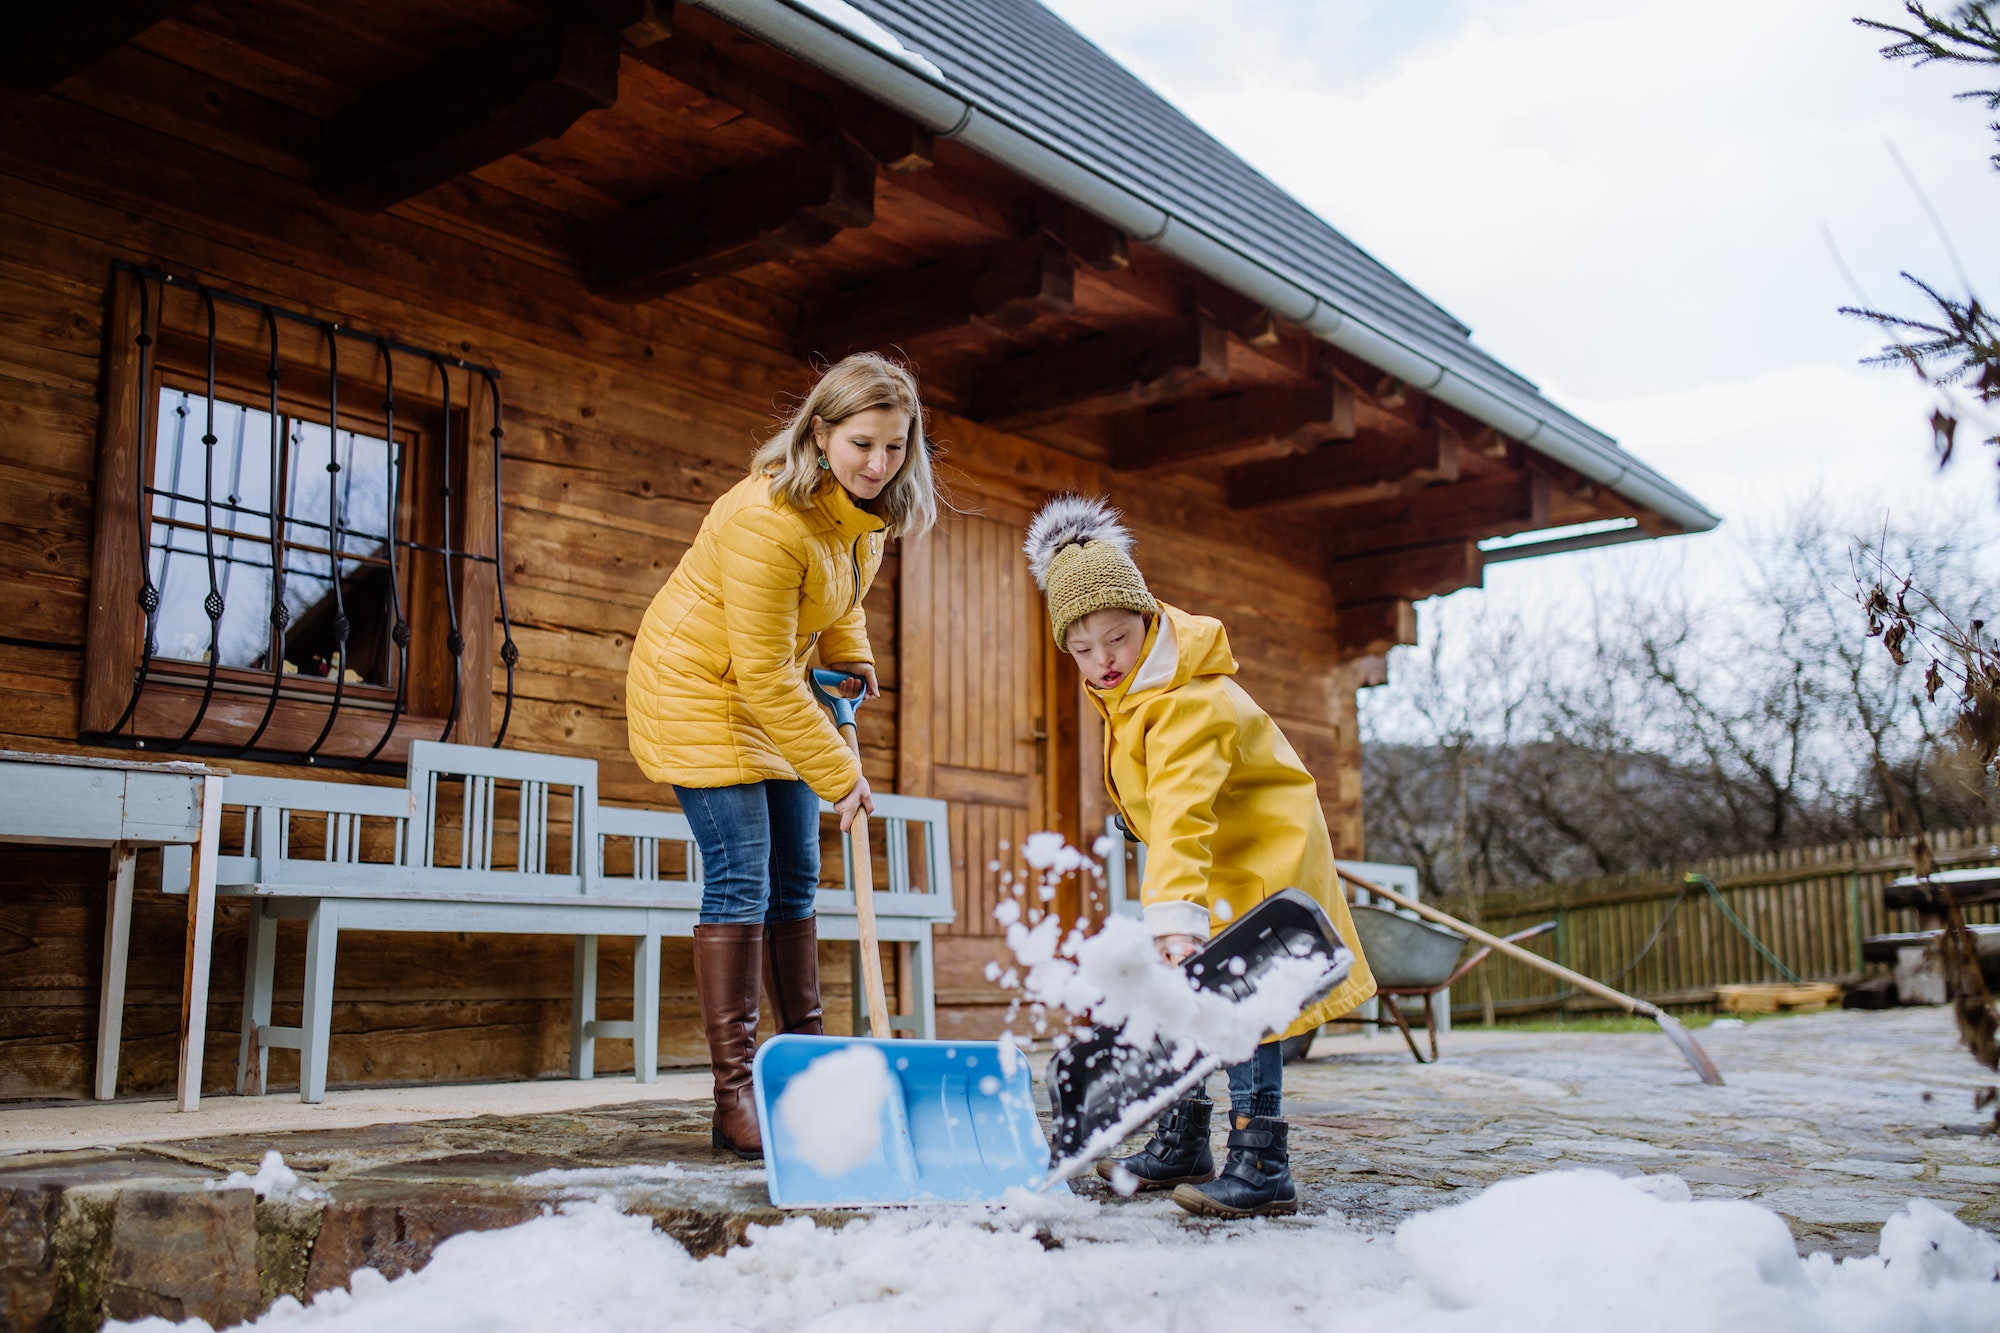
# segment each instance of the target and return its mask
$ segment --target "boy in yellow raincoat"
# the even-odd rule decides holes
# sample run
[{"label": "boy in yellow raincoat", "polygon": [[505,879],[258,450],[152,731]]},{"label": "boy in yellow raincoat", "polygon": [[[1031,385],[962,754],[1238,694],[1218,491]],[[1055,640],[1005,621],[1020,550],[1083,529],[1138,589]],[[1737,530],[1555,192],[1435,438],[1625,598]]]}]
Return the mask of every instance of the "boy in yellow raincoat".
[{"label": "boy in yellow raincoat", "polygon": [[1170,1107],[1140,1154],[1097,1166],[1107,1179],[1128,1171],[1142,1189],[1173,1188],[1175,1200],[1193,1213],[1236,1217],[1297,1211],[1297,1195],[1289,1173],[1286,1122],[1281,1118],[1282,1040],[1348,1012],[1374,994],[1375,983],[1357,946],[1315,782],[1274,722],[1232,678],[1237,670],[1222,623],[1156,601],[1129,554],[1131,537],[1104,501],[1064,495],[1045,506],[1031,524],[1024,549],[1045,597],[1055,640],[1078,663],[1090,699],[1104,718],[1106,786],[1127,827],[1148,849],[1140,902],[1164,959],[1177,964],[1217,930],[1269,895],[1294,886],[1318,900],[1357,959],[1346,981],[1243,1063],[1228,1069],[1232,1111],[1227,1160],[1218,1176],[1209,1139],[1212,1102],[1200,1089]]}]

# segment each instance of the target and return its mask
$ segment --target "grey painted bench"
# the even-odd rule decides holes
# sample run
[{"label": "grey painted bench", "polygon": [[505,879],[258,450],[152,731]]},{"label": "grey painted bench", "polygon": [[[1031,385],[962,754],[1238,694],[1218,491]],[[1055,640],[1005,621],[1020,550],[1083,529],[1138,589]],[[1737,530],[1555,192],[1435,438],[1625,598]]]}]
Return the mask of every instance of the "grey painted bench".
[{"label": "grey painted bench", "polygon": [[[594,760],[416,741],[411,745],[406,785],[401,788],[262,777],[229,777],[221,804],[244,812],[243,854],[218,857],[217,892],[253,899],[237,1090],[261,1093],[272,1047],[301,1051],[301,1100],[324,1098],[338,935],[341,930],[564,934],[574,936],[571,1076],[591,1078],[597,1038],[631,1039],[640,1082],[657,1077],[661,938],[692,935],[700,904],[700,864],[686,820],[675,812],[600,807]],[[878,796],[876,819],[886,826],[890,873],[876,900],[881,937],[910,947],[916,1012],[905,1023],[927,1038],[935,1034],[932,926],[953,917],[946,807],[940,800]],[[290,918],[307,922],[306,967],[300,1026],[271,1024],[277,923]],[[635,948],[633,1019],[614,1022],[595,1018],[598,946],[601,936],[631,938]],[[822,938],[856,939],[852,890],[819,894]],[[630,873],[609,874],[609,850],[629,843]],[[912,880],[911,832],[919,833],[922,888]]]}]

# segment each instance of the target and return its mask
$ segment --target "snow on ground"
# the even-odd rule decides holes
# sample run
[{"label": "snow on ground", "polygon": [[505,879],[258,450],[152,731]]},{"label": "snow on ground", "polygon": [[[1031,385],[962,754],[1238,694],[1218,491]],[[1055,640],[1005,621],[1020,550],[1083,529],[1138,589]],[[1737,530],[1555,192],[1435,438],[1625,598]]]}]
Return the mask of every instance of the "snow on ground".
[{"label": "snow on ground", "polygon": [[[751,1231],[749,1244],[698,1262],[641,1216],[625,1216],[606,1200],[584,1201],[511,1229],[463,1234],[442,1244],[428,1268],[390,1281],[363,1269],[350,1292],[324,1292],[308,1308],[284,1298],[255,1328],[329,1328],[345,1333],[445,1333],[449,1331],[804,1330],[808,1333],[1047,1333],[1051,1328],[1216,1333],[1397,1329],[1401,1333],[1560,1333],[1615,1328],[1622,1333],[1747,1333],[1989,1330],[2000,1326],[2000,1244],[1919,1199],[1883,1227],[1879,1255],[1842,1261],[1797,1257],[1784,1222],[1749,1202],[1692,1200],[1677,1179],[1654,1176],[1635,1182],[1584,1169],[1503,1181],[1467,1203],[1413,1217],[1392,1235],[1365,1235],[1333,1216],[1202,1229],[1180,1225],[1158,1196],[1111,1204],[1024,1197],[1001,1209],[894,1213],[827,1228],[805,1218]],[[158,1332],[207,1328],[153,1319],[114,1327]]]}]

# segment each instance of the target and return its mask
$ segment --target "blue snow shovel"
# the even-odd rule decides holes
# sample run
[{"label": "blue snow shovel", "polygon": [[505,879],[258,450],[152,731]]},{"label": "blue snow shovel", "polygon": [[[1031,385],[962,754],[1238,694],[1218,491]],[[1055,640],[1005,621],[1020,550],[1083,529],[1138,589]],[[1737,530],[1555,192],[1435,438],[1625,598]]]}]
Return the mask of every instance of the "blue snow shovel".
[{"label": "blue snow shovel", "polygon": [[[858,1207],[996,1201],[1012,1186],[1033,1190],[1042,1185],[1051,1159],[1035,1109],[1027,1059],[1017,1055],[1007,1073],[999,1043],[926,1041],[780,1035],[764,1043],[753,1064],[757,1110],[763,1134],[767,1183],[772,1204],[783,1209]],[[879,1145],[865,1161],[840,1174],[826,1175],[812,1165],[780,1108],[787,1085],[814,1061],[857,1045],[876,1046],[886,1059],[891,1078],[878,1115]],[[813,1115],[817,1108],[806,1106],[793,1112]]]},{"label": "blue snow shovel", "polygon": [[[1037,1187],[1045,1175],[1050,1157],[1035,1111],[1027,1062],[1017,1056],[1009,1069],[997,1042],[891,1041],[874,917],[867,820],[853,823],[850,857],[872,1038],[777,1035],[760,1048],[752,1065],[757,1109],[763,1131],[768,1191],[779,1208],[821,1208],[996,1200],[1011,1186]],[[815,1060],[859,1045],[876,1046],[886,1059],[891,1079],[879,1113],[880,1142],[866,1162],[833,1176],[815,1168],[780,1112],[786,1086]],[[859,757],[854,700],[833,692],[851,676],[816,668],[811,686]]]}]

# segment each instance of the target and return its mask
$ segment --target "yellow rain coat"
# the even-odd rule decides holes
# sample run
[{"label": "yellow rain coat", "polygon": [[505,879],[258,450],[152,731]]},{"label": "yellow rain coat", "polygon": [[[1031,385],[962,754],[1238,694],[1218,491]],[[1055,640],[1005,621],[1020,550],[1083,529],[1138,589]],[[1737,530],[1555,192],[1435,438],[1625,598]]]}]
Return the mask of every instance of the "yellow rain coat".
[{"label": "yellow rain coat", "polygon": [[690,548],[651,603],[636,638],[627,680],[628,745],[644,774],[653,781],[698,788],[738,785],[769,779],[803,778],[820,797],[835,802],[852,789],[860,775],[858,763],[806,683],[807,658],[817,643],[821,662],[873,663],[861,602],[881,567],[884,521],[864,510],[829,476],[803,511],[772,495],[768,478],[751,475],[713,504]]},{"label": "yellow rain coat", "polygon": [[1161,604],[1135,672],[1108,691],[1086,690],[1105,720],[1105,770],[1108,790],[1130,829],[1148,848],[1140,902],[1156,933],[1185,933],[1204,939],[1271,894],[1295,886],[1319,901],[1356,958],[1345,981],[1281,1035],[1295,1036],[1352,1010],[1375,994],[1375,982],[1362,952],[1335,870],[1332,844],[1313,778],[1274,722],[1232,678],[1237,669],[1222,623]]}]

